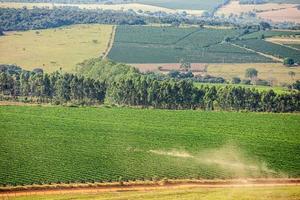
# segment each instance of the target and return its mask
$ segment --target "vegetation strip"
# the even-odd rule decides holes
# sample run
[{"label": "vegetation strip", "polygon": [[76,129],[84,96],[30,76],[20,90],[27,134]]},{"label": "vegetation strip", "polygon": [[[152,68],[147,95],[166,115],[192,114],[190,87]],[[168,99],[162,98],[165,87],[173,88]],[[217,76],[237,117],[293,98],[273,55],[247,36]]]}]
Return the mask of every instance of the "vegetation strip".
[{"label": "vegetation strip", "polygon": [[113,45],[115,37],[116,27],[117,26],[113,26],[112,29],[112,31],[110,35],[109,41],[107,47],[108,48],[104,51],[103,58],[107,58],[108,55]]}]

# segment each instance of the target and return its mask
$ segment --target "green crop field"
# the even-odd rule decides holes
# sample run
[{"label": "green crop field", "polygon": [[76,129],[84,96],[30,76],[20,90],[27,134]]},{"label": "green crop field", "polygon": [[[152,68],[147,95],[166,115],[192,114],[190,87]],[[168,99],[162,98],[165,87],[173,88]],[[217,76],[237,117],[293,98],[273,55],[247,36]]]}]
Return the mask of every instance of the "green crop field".
[{"label": "green crop field", "polygon": [[289,43],[285,43],[283,44],[291,47],[296,48],[300,50],[300,44],[293,44]]},{"label": "green crop field", "polygon": [[11,200],[68,200],[72,199],[83,200],[125,200],[123,199],[132,200],[189,200],[193,199],[202,200],[223,200],[227,199],[234,200],[295,200],[299,197],[300,193],[299,186],[290,187],[288,186],[286,187],[283,186],[279,187],[271,187],[249,188],[192,188],[184,189],[176,188],[176,190],[169,189],[148,191],[141,191],[137,192],[133,191],[129,192],[108,192],[104,193],[70,194],[48,195],[37,195],[18,197],[10,197]]},{"label": "green crop field", "polygon": [[240,113],[232,112],[213,112],[156,110],[121,108],[78,108],[56,107],[20,106],[0,106],[0,185],[13,185],[69,182],[116,181],[120,179],[125,180],[141,180],[155,178],[203,178],[207,179],[220,178],[263,177],[300,177],[300,171],[300,125],[300,114]]},{"label": "green crop field", "polygon": [[263,34],[265,37],[269,37],[288,36],[292,37],[295,36],[300,35],[300,32],[298,31],[291,31],[275,30],[268,30],[264,31],[261,31],[255,32],[248,34],[242,36],[241,39],[260,39]]},{"label": "green crop field", "polygon": [[113,46],[109,54],[109,58],[118,62],[131,63],[177,63],[182,59],[196,63],[262,63],[273,62],[272,60],[255,53],[221,42],[227,37],[231,38],[238,35],[240,31],[232,29],[210,29],[188,28],[159,27],[141,26],[118,26]]},{"label": "green crop field", "polygon": [[250,49],[277,57],[282,58],[287,58],[289,57],[294,59],[296,63],[297,62],[300,62],[300,50],[296,50],[291,48],[276,44],[259,39],[248,39],[250,40],[246,40],[236,41],[235,44],[246,47]]}]

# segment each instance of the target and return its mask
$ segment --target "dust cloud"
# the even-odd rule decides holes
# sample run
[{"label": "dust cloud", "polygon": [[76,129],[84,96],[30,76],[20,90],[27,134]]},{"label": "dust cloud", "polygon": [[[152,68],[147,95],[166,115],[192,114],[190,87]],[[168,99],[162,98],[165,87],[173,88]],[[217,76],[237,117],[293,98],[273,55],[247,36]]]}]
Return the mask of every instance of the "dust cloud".
[{"label": "dust cloud", "polygon": [[163,156],[168,156],[180,158],[184,159],[189,159],[188,161],[201,165],[205,165],[213,167],[217,167],[223,171],[227,171],[235,174],[236,177],[244,178],[249,177],[265,177],[269,178],[276,177],[280,176],[280,177],[284,176],[283,174],[275,171],[269,168],[265,162],[258,161],[245,155],[242,150],[233,145],[225,145],[221,147],[216,149],[210,149],[198,152],[192,154],[186,151],[182,151],[174,149],[166,151],[167,150],[153,150],[147,151],[150,153]]}]

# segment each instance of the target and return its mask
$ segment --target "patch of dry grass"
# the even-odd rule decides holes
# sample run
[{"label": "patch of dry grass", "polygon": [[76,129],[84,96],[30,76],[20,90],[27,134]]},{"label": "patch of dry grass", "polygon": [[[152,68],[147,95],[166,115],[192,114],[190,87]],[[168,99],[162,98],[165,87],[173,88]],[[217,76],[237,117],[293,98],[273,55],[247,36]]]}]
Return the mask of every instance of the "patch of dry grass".
[{"label": "patch of dry grass", "polygon": [[20,66],[25,69],[31,70],[38,67],[43,68],[45,71],[50,72],[57,70],[61,68],[65,71],[72,71],[77,63],[81,62],[86,59],[97,57],[101,56],[107,48],[113,30],[113,26],[109,25],[76,25],[59,28],[41,30],[37,30],[18,32],[7,32],[5,36],[0,37],[0,64],[15,64]]},{"label": "patch of dry grass", "polygon": [[[274,81],[275,85],[279,85],[282,83],[291,83],[296,80],[300,79],[300,67],[287,67],[280,63],[236,63],[238,64],[229,63],[203,64],[199,63],[192,63],[192,70],[196,70],[195,71],[203,69],[203,66],[207,66],[207,73],[204,74],[215,76],[220,76],[225,78],[229,80],[235,77],[240,77],[241,79],[245,78],[245,72],[247,68],[255,68],[258,70],[260,79],[270,80],[271,79]],[[170,70],[174,69],[175,70],[179,70],[180,64],[176,63],[165,63],[163,64],[131,64],[134,66],[144,72],[149,71],[159,71],[158,68],[160,65],[164,69]],[[292,79],[288,74],[289,71],[292,71],[296,73],[296,76]]]}]

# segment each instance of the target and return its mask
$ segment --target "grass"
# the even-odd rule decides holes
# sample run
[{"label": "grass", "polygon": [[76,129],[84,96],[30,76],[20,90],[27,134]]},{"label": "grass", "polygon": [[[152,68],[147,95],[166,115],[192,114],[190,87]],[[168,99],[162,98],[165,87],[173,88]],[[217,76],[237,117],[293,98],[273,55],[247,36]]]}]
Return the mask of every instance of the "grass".
[{"label": "grass", "polygon": [[[232,29],[212,29],[206,28],[202,29],[198,28],[184,28],[162,27],[138,26],[118,26],[116,32],[115,41],[108,57],[118,62],[133,63],[179,63],[182,58],[190,62],[195,63],[257,63],[274,62],[270,59],[244,49],[239,48],[227,43],[221,42],[227,37],[233,37],[239,35],[239,31]],[[128,52],[132,52],[129,55]]]},{"label": "grass", "polygon": [[75,25],[60,28],[19,32],[10,32],[5,35],[0,37],[0,63],[5,64],[16,64],[26,69],[31,70],[38,67],[43,68],[45,71],[50,72],[63,68],[64,71],[72,72],[77,63],[89,58],[98,57],[104,53],[107,48],[110,36],[113,30],[111,25]]},{"label": "grass", "polygon": [[195,85],[200,87],[202,85],[206,85],[220,87],[232,86],[233,87],[240,87],[251,88],[249,89],[254,88],[261,92],[263,91],[267,91],[272,90],[277,93],[282,94],[282,93],[286,93],[290,92],[286,89],[282,87],[276,86],[278,87],[263,86],[255,85],[251,85],[235,84],[226,84],[210,83],[195,83]]},{"label": "grass", "polygon": [[[266,80],[273,80],[274,84],[276,85],[280,85],[283,83],[288,83],[288,84],[292,83],[296,80],[300,79],[300,68],[298,67],[287,67],[280,63],[238,63],[230,64],[226,63],[224,64],[209,64],[208,67],[208,74],[215,76],[220,76],[230,80],[234,77],[239,77],[242,79],[246,78],[245,77],[245,72],[247,68],[254,68],[258,70],[258,78]],[[296,76],[292,79],[288,74],[289,71],[292,71],[296,73]]]},{"label": "grass", "polygon": [[287,187],[282,186],[280,187],[273,187],[245,188],[206,188],[208,189],[200,188],[178,189],[174,190],[168,189],[150,191],[126,192],[111,192],[95,194],[96,193],[84,194],[67,194],[34,196],[14,197],[9,198],[12,200],[37,200],[35,199],[44,200],[67,200],[71,199],[86,200],[86,199],[93,200],[111,200],[109,199],[118,200],[124,199],[131,200],[129,199],[140,200],[189,200],[193,199],[202,200],[228,200],[226,199],[235,200],[297,200],[300,194],[299,186]]},{"label": "grass", "polygon": [[300,177],[300,159],[299,114],[281,114],[185,111],[151,110],[123,108],[77,108],[55,107],[19,106],[0,106],[0,185],[13,185],[69,182],[118,181],[122,176],[122,180],[140,180],[156,178],[203,178],[207,179],[222,178],[259,177]]}]

